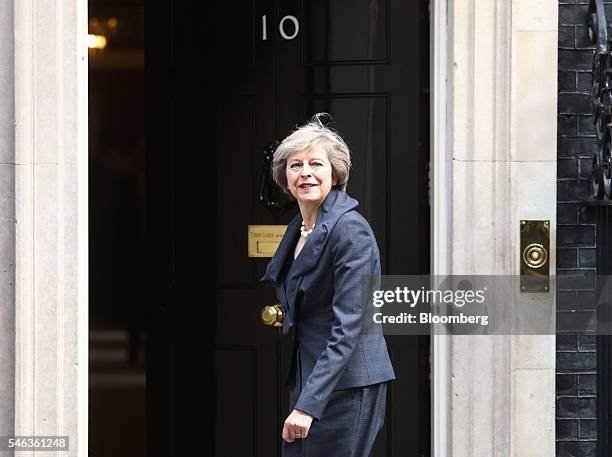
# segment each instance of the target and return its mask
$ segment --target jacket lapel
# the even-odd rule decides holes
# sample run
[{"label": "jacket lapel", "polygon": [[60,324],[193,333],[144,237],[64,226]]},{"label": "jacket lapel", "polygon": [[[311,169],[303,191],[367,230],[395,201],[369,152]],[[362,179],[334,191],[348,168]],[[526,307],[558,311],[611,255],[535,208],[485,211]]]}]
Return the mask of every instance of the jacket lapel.
[{"label": "jacket lapel", "polygon": [[342,191],[333,188],[321,205],[318,212],[315,227],[295,261],[293,272],[289,279],[286,292],[284,286],[280,281],[280,275],[289,255],[293,255],[294,247],[300,234],[299,228],[301,224],[301,214],[298,212],[288,225],[286,232],[274,255],[268,264],[265,275],[259,281],[264,282],[274,282],[276,286],[277,297],[282,304],[286,302],[291,314],[295,315],[294,309],[296,296],[305,274],[316,266],[327,243],[329,235],[340,217],[345,213],[357,207],[359,202]]},{"label": "jacket lapel", "polygon": [[315,228],[304,245],[299,255],[294,261],[295,262],[292,275],[288,282],[286,293],[286,297],[289,309],[293,311],[298,290],[303,278],[306,273],[316,266],[322,250],[326,243],[328,231],[326,226],[319,226],[315,222]]},{"label": "jacket lapel", "polygon": [[300,234],[299,229],[301,222],[301,215],[298,213],[290,222],[287,227],[287,229],[274,255],[268,264],[265,274],[260,280],[260,282],[272,282],[276,283],[289,255],[293,255],[293,248]]},{"label": "jacket lapel", "polygon": [[345,192],[333,189],[327,196],[321,205],[318,212],[314,230],[308,238],[297,258],[296,257],[292,276],[289,280],[286,292],[286,297],[289,309],[294,313],[295,300],[304,275],[316,266],[327,243],[329,235],[340,217],[345,213],[357,207],[359,202],[346,194]]}]

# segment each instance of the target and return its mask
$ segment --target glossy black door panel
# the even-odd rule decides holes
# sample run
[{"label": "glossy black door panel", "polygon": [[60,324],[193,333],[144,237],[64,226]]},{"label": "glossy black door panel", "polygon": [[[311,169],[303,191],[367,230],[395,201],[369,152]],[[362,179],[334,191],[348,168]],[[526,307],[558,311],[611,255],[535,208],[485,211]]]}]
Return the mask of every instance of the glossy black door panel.
[{"label": "glossy black door panel", "polygon": [[[260,322],[261,307],[275,303],[274,289],[258,282],[269,259],[247,257],[247,225],[286,224],[296,212],[296,207],[281,215],[271,213],[258,202],[263,151],[272,141],[281,139],[316,112],[325,111],[334,115],[333,124],[352,149],[353,166],[347,192],[360,201],[360,211],[368,218],[378,239],[385,274],[416,274],[429,272],[429,213],[427,192],[429,31],[426,2],[405,2],[400,0],[216,1],[213,6],[164,0],[146,7],[156,11],[150,27],[149,93],[152,101],[148,126],[151,183],[149,217],[153,218],[151,241],[156,282],[152,310],[150,421],[157,433],[150,440],[151,455],[281,456],[281,426],[287,414],[287,392],[281,388],[289,354],[290,338]],[[387,339],[398,377],[389,390],[386,423],[372,455],[406,457],[429,455],[429,337]],[[197,412],[207,409],[215,422],[207,453],[196,442],[204,427]],[[199,22],[206,14],[214,23],[207,29]],[[207,226],[217,230],[214,238],[203,233]],[[202,35],[210,29],[214,38]]]}]

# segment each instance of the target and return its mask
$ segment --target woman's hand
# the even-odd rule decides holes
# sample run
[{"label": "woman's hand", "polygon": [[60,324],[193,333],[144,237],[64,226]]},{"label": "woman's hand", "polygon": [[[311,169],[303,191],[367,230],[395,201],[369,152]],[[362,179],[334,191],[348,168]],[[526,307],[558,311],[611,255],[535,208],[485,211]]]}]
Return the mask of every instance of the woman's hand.
[{"label": "woman's hand", "polygon": [[313,419],[311,415],[296,409],[294,409],[285,421],[282,433],[282,438],[286,441],[290,443],[299,438],[306,438]]}]

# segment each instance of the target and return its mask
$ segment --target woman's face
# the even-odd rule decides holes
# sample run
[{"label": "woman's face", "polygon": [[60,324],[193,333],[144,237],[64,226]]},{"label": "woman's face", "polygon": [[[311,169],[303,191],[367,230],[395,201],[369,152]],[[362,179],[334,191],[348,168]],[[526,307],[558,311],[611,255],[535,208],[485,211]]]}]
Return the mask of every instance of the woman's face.
[{"label": "woman's face", "polygon": [[320,205],[333,187],[337,184],[337,180],[332,177],[332,168],[327,156],[326,152],[321,145],[316,144],[309,148],[292,154],[287,161],[286,172],[288,188],[295,199],[301,204],[316,204]]}]

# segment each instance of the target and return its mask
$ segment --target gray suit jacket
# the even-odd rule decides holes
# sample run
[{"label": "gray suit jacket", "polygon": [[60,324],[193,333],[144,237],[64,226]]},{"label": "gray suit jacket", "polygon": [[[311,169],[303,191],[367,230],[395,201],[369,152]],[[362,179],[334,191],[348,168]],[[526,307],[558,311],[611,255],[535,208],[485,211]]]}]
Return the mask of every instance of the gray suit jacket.
[{"label": "gray suit jacket", "polygon": [[291,221],[284,236],[261,281],[275,283],[277,296],[284,313],[283,333],[287,333],[291,327],[296,326],[296,338],[299,346],[302,376],[305,381],[295,407],[320,419],[332,392],[336,390],[375,384],[396,379],[380,324],[374,324],[371,318],[371,290],[362,291],[363,277],[378,278],[370,287],[376,287],[380,277],[379,249],[368,221],[355,210],[359,203],[344,192],[333,189],[320,206],[315,227],[297,258],[285,291],[283,268],[297,241],[301,219],[299,212]]}]

